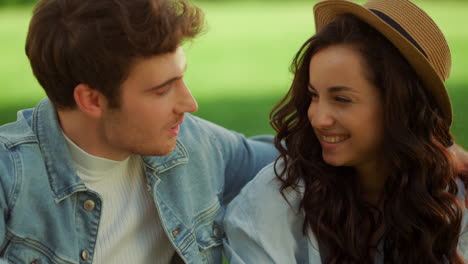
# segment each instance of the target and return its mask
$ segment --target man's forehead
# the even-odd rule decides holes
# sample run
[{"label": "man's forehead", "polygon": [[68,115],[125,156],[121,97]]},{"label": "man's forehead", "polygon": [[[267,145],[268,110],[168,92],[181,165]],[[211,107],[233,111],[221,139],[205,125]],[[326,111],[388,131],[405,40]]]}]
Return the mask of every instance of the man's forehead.
[{"label": "man's forehead", "polygon": [[183,48],[179,47],[175,51],[168,53],[145,58],[137,58],[132,64],[127,79],[123,82],[123,86],[132,86],[136,85],[144,90],[155,90],[174,80],[183,78],[187,65],[185,54]]},{"label": "man's forehead", "polygon": [[181,47],[172,52],[158,55],[150,57],[140,58],[135,59],[130,68],[130,75],[137,73],[141,73],[154,72],[154,74],[159,73],[170,73],[176,71],[184,72],[187,63],[184,50]]}]

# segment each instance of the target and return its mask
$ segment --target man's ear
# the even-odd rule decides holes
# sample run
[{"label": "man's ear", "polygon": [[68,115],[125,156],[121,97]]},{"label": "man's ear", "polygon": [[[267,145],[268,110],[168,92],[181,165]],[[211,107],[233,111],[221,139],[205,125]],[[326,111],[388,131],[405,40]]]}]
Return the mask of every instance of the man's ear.
[{"label": "man's ear", "polygon": [[80,83],[75,87],[74,92],[74,97],[77,107],[84,113],[92,117],[99,118],[102,114],[103,108],[105,104],[104,99],[105,98],[103,94],[97,90],[93,89],[87,84]]}]

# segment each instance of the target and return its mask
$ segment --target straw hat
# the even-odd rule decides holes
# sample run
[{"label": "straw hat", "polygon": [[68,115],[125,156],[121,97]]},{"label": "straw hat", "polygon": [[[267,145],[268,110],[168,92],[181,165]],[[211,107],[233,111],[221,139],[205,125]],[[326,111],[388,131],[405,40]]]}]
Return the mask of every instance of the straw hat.
[{"label": "straw hat", "polygon": [[444,116],[450,125],[452,121],[452,111],[450,101],[445,86],[445,81],[449,76],[451,68],[451,57],[449,48],[446,40],[441,31],[432,19],[424,11],[408,0],[370,0],[363,5],[344,0],[326,0],[316,4],[314,7],[316,31],[318,31],[323,27],[334,20],[339,14],[351,14],[370,25],[386,37],[401,53],[411,65],[433,95]]}]

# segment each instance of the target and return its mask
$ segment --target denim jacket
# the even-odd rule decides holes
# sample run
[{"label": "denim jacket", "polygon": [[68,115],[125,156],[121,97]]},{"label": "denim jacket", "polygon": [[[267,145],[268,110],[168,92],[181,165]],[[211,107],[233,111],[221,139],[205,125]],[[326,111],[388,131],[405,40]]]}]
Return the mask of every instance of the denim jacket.
[{"label": "denim jacket", "polygon": [[[254,263],[283,264],[287,263],[310,264],[322,264],[321,250],[313,233],[309,231],[306,236],[303,234],[304,212],[298,208],[303,196],[304,189],[300,187],[296,191],[289,188],[284,191],[287,202],[279,192],[281,184],[276,178],[272,163],[266,167],[250,182],[244,187],[239,195],[229,204],[224,221],[226,235],[224,249],[230,264],[249,264]],[[467,209],[463,207],[463,217],[458,246],[458,250],[466,262],[468,262],[468,214]],[[466,190],[459,179],[458,184],[459,189],[458,198],[465,205]],[[376,254],[375,264],[384,264],[383,255]],[[381,242],[378,247],[382,253],[383,245]],[[277,167],[278,171],[282,169]]]},{"label": "denim jacket", "polygon": [[[77,175],[60,129],[56,112],[48,99],[44,99],[33,109],[19,111],[17,121],[0,127],[0,263],[92,263],[100,220],[102,200],[98,194],[88,189]],[[175,149],[166,156],[143,157],[148,192],[152,194],[164,229],[176,250],[178,258],[186,263],[221,263],[221,248],[224,235],[222,224],[226,205],[257,172],[276,157],[277,153],[272,144],[257,140],[251,140],[206,121],[187,114],[181,128]]]}]

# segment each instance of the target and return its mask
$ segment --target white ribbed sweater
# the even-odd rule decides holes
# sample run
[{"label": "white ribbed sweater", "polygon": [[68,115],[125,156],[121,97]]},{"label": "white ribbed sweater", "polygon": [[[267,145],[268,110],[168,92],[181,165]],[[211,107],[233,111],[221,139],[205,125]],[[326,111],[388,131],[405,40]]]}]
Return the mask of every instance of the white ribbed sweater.
[{"label": "white ribbed sweater", "polygon": [[85,152],[64,135],[78,174],[88,188],[98,193],[102,199],[102,209],[93,262],[95,264],[111,263],[115,264],[122,263],[136,263],[140,264],[151,263],[169,263],[175,251],[163,229],[152,196],[147,190],[142,160],[140,156],[133,155],[123,161],[114,161],[94,156]]}]

